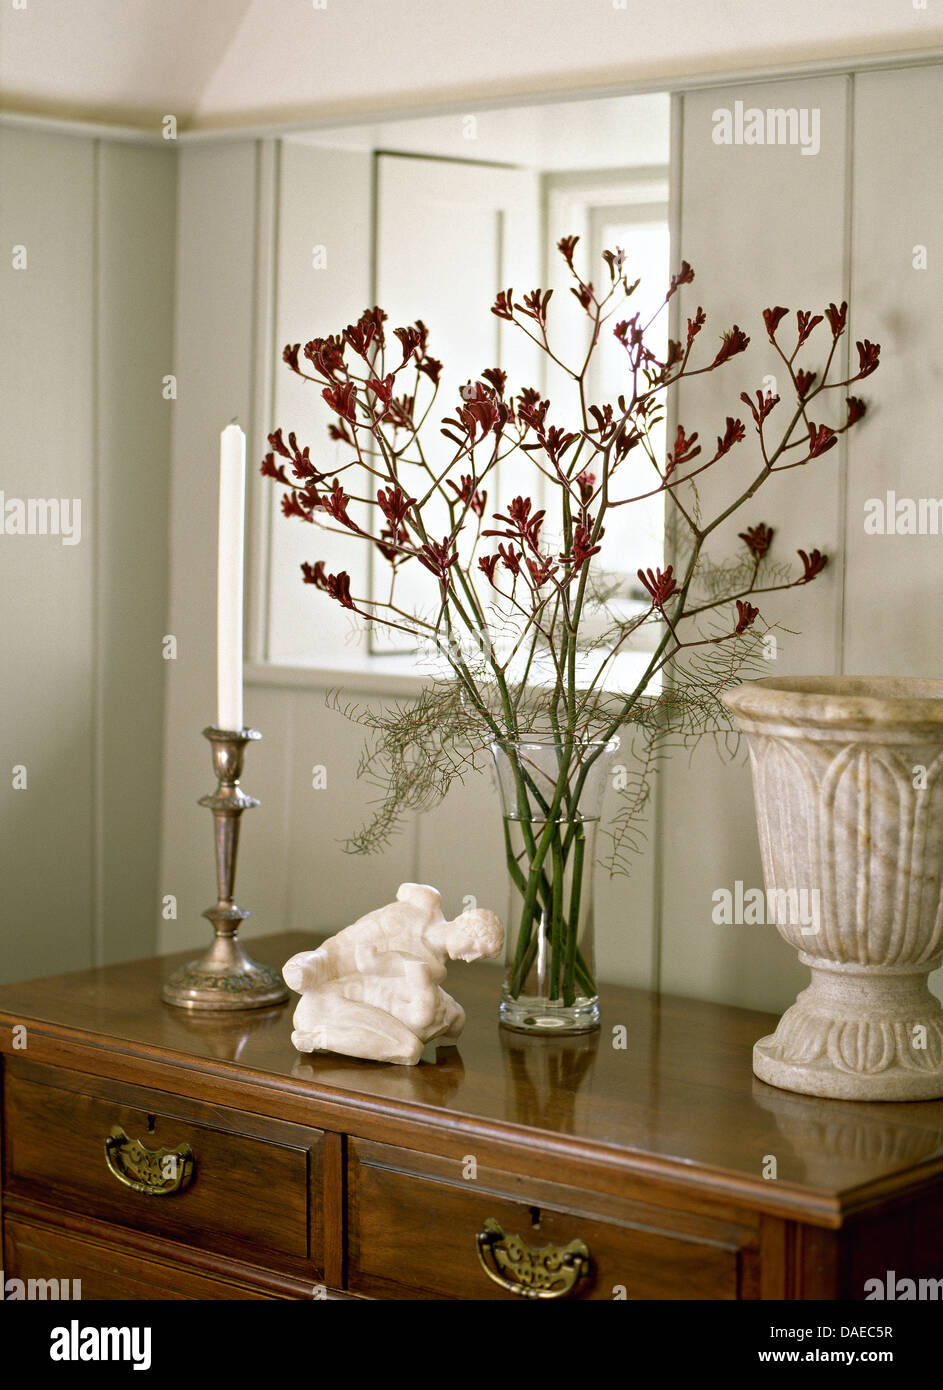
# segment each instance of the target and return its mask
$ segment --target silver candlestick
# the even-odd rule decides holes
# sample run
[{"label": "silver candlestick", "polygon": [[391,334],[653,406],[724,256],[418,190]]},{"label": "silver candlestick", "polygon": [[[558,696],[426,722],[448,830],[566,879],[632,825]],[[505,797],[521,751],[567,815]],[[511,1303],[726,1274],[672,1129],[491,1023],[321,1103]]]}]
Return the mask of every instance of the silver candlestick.
[{"label": "silver candlestick", "polygon": [[193,1010],[234,1010],[267,1007],[287,1001],[288,991],[278,972],[251,959],[238,939],[239,924],[251,914],[234,903],[233,896],[241,814],[259,804],[257,799],[245,793],[239,785],[246,743],[262,738],[256,730],[227,731],[211,726],[202,732],[211,743],[214,769],[218,782],[216,793],[200,798],[199,804],[209,807],[214,814],[218,902],[202,914],[214,924],[215,940],[203,957],[176,971],[163,986],[162,999],[169,1004]]}]

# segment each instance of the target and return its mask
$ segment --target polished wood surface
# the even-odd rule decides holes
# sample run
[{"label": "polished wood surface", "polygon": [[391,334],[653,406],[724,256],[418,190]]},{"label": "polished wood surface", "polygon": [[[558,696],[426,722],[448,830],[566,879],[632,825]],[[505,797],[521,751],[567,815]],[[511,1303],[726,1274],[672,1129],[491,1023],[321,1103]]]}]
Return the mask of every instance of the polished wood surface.
[{"label": "polished wood surface", "polygon": [[[257,1015],[193,1016],[159,1003],[160,983],[190,953],[0,987],[0,1044],[14,1066],[19,1059],[110,1076],[120,1055],[122,1080],[174,1090],[184,1071],[189,1096],[294,1123],[405,1145],[465,1153],[472,1138],[478,1154],[510,1172],[551,1180],[564,1160],[572,1181],[584,1187],[659,1200],[664,1192],[688,1188],[710,1201],[747,1203],[752,1209],[836,1228],[848,1214],[930,1183],[943,1172],[943,1102],[868,1105],[798,1096],[770,1087],[751,1076],[751,1045],[775,1023],[770,1015],[629,989],[603,987],[601,1033],[581,1038],[533,1038],[499,1029],[495,1017],[501,975],[492,965],[452,966],[449,985],[469,1014],[461,1045],[411,1069],[327,1055],[300,1057],[290,1044],[292,1005]],[[256,957],[276,966],[313,941],[297,933],[251,940]],[[14,1027],[26,1024],[26,1049],[16,1049]],[[764,1177],[771,1156],[776,1162],[776,1178]]]}]

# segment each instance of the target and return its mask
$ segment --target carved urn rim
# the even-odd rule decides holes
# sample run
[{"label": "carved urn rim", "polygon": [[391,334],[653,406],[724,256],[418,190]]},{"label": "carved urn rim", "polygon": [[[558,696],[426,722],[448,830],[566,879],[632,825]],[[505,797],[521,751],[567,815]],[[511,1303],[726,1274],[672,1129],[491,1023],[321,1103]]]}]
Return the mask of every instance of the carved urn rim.
[{"label": "carved urn rim", "polygon": [[757,723],[786,722],[832,729],[857,729],[906,728],[912,731],[922,730],[943,738],[943,680],[917,677],[841,676],[810,675],[790,677],[768,677],[744,683],[720,695],[725,707],[739,719]]}]

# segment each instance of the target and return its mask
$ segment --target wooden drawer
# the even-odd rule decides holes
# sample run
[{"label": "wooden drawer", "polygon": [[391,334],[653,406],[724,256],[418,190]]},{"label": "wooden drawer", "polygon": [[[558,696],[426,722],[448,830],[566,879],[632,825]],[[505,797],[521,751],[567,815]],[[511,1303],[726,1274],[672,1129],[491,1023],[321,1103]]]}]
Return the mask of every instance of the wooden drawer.
[{"label": "wooden drawer", "polygon": [[[322,1132],[193,1102],[165,1093],[13,1060],[6,1068],[4,1091],[4,1199],[15,1207],[17,1198],[29,1199],[200,1248],[251,1257],[255,1262],[314,1275],[323,1267],[322,1178]],[[118,1141],[106,1155],[106,1141],[118,1129],[152,1155],[163,1148],[175,1155],[180,1184],[175,1192],[144,1192],[125,1185],[120,1176],[173,1187],[174,1161],[161,1168],[158,1161]]]},{"label": "wooden drawer", "polygon": [[79,1294],[83,1302],[106,1300],[266,1300],[277,1295],[236,1282],[225,1281],[177,1263],[151,1258],[137,1251],[124,1250],[114,1244],[95,1241],[37,1223],[8,1219],[5,1223],[4,1273],[5,1279],[41,1280],[44,1291],[51,1292],[50,1280],[55,1280],[61,1297],[66,1296],[63,1281],[68,1281],[71,1298]]},{"label": "wooden drawer", "polygon": [[438,1297],[482,1300],[520,1297],[491,1280],[481,1265],[476,1238],[490,1220],[534,1250],[582,1240],[589,1249],[588,1273],[564,1296],[593,1299],[736,1299],[741,1293],[744,1249],[754,1246],[755,1232],[748,1226],[665,1209],[602,1199],[603,1210],[593,1210],[591,1196],[560,1186],[479,1169],[474,1179],[464,1179],[465,1163],[353,1139],[349,1141],[348,1188],[348,1286],[352,1291],[384,1297]]}]

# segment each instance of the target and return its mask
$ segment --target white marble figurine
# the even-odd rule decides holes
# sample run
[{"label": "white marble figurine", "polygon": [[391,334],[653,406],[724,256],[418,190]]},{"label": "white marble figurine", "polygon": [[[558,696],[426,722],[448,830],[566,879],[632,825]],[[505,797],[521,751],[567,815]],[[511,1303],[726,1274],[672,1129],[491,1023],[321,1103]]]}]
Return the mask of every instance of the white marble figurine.
[{"label": "white marble figurine", "polygon": [[373,910],[313,950],[297,953],[284,965],[283,976],[290,989],[302,995],[293,1018],[292,1045],[301,1052],[330,1051],[355,1057],[411,1065],[418,1063],[425,1044],[433,1039],[454,1044],[463,1030],[466,1014],[442,987],[448,959],[469,961],[499,955],[504,943],[504,928],[494,912],[475,908],[450,921],[444,918],[439,891],[427,885],[404,883],[398,888],[397,901]]}]

